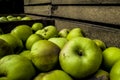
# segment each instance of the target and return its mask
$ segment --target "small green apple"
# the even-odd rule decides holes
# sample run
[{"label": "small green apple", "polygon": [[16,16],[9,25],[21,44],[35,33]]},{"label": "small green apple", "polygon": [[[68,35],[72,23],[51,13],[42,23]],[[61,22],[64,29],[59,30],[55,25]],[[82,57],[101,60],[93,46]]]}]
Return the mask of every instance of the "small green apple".
[{"label": "small green apple", "polygon": [[97,79],[104,80],[109,80],[109,76],[110,78],[109,73],[109,72],[106,71],[102,69],[99,69],[94,75]]},{"label": "small green apple", "polygon": [[106,49],[106,45],[105,44],[102,40],[98,39],[96,39],[92,40],[100,47],[102,51]]},{"label": "small green apple", "polygon": [[68,41],[69,40],[72,39],[76,37],[83,37],[83,30],[82,32],[81,28],[77,28],[79,27],[75,28],[74,28],[71,30],[70,31],[67,36]]},{"label": "small green apple", "polygon": [[44,39],[47,39],[57,36],[58,34],[57,28],[55,26],[49,25],[51,26],[47,26],[42,29],[35,32],[35,33],[40,35],[43,36]]},{"label": "small green apple", "polygon": [[23,18],[20,16],[15,17],[19,20],[21,20]]},{"label": "small green apple", "polygon": [[8,19],[8,20],[13,17],[15,17],[13,15],[9,15],[5,17]]},{"label": "small green apple", "polygon": [[36,42],[35,42],[32,47],[31,50],[31,59],[33,63],[36,67],[38,70],[43,71],[48,71],[54,68],[58,62],[59,59],[58,58],[60,50],[60,48],[55,44],[54,43],[47,40],[40,40]]},{"label": "small green apple", "polygon": [[18,38],[14,36],[9,33],[5,34],[0,35],[0,39],[3,39],[4,40],[11,46],[15,53],[16,53],[20,52],[23,48],[23,44],[21,40]]},{"label": "small green apple", "polygon": [[32,80],[73,80],[68,74],[61,70],[52,70],[52,71],[41,73],[40,73]]},{"label": "small green apple", "polygon": [[25,40],[33,33],[31,27],[27,25],[19,25],[17,26],[13,29],[12,29],[10,33],[15,36],[19,38],[23,41],[27,41]]},{"label": "small green apple", "polygon": [[37,30],[41,30],[43,28],[43,24],[39,22],[37,22],[32,25],[32,30],[36,32]]},{"label": "small green apple", "polygon": [[49,38],[48,41],[50,41],[54,43],[58,46],[59,46],[60,49],[62,49],[65,44],[66,44],[68,40],[66,38],[60,37],[55,37],[53,38]]},{"label": "small green apple", "polygon": [[5,40],[1,39],[0,39],[0,58],[2,58],[4,56],[11,54],[13,54],[13,50],[12,48]]},{"label": "small green apple", "polygon": [[58,36],[61,37],[66,38],[68,34],[70,31],[70,29],[66,28],[61,29],[58,33]]},{"label": "small green apple", "polygon": [[17,21],[18,20],[17,17],[12,17],[7,19],[9,20],[7,21]]},{"label": "small green apple", "polygon": [[120,80],[120,60],[119,60],[116,62],[115,63],[111,69],[110,72],[110,80]]},{"label": "small green apple", "polygon": [[99,68],[102,62],[102,52],[100,48],[94,43],[94,41],[88,38],[82,37],[76,37],[76,38],[69,40],[65,45],[60,52],[59,57],[59,59],[60,65],[62,69],[73,77],[79,79],[81,79],[91,75],[96,72]]},{"label": "small green apple", "polygon": [[36,72],[36,71],[31,61],[28,59],[22,56],[18,55],[13,54],[15,55],[10,55],[4,56],[4,57],[0,59],[0,65],[1,63],[0,68],[0,73],[1,77],[0,75],[0,80],[2,79],[5,80],[3,79],[8,80],[30,80],[35,76]]},{"label": "small green apple", "polygon": [[27,39],[25,45],[26,45],[26,49],[32,50],[31,49],[32,46],[36,41],[44,39],[42,38],[43,37],[37,34],[31,34]]},{"label": "small green apple", "polygon": [[30,61],[31,59],[31,57],[30,52],[32,51],[28,50],[24,50],[18,54],[29,59]]},{"label": "small green apple", "polygon": [[120,59],[120,48],[116,47],[109,47],[105,49],[102,54],[103,56],[103,65],[102,65],[104,68],[105,69],[108,71],[111,69],[114,64],[114,63]]},{"label": "small green apple", "polygon": [[5,17],[3,16],[1,17],[0,18],[0,22],[5,22],[9,20]]},{"label": "small green apple", "polygon": [[21,20],[31,20],[33,19],[29,16],[24,16],[24,18],[23,16]]}]

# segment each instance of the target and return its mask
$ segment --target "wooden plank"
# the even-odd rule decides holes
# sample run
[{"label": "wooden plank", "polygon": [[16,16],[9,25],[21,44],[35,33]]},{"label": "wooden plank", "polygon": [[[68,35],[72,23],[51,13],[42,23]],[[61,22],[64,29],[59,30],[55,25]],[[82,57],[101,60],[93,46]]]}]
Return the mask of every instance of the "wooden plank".
[{"label": "wooden plank", "polygon": [[55,25],[59,31],[64,28],[73,29],[71,28],[80,27],[82,29],[85,34],[85,36],[90,38],[93,39],[99,39],[103,41],[104,41],[107,46],[108,47],[113,46],[120,47],[119,43],[120,45],[120,29],[112,28],[111,28],[108,26],[103,26],[91,24],[79,22],[67,20],[63,20],[55,19]]},{"label": "wooden plank", "polygon": [[35,14],[40,15],[50,16],[51,14],[51,5],[43,5],[41,6],[24,6],[24,9],[25,13]]},{"label": "wooden plank", "polygon": [[120,3],[120,0],[52,0],[52,4],[116,4]]},{"label": "wooden plank", "polygon": [[92,21],[95,22],[99,22],[108,23],[120,25],[120,6],[55,6],[55,8],[53,7],[54,10],[52,12],[54,13],[51,15],[55,16],[67,18],[82,20]]},{"label": "wooden plank", "polygon": [[42,4],[47,3],[51,3],[51,0],[24,0],[25,5],[36,4]]},{"label": "wooden plank", "polygon": [[24,5],[28,5],[30,0],[24,0]]}]

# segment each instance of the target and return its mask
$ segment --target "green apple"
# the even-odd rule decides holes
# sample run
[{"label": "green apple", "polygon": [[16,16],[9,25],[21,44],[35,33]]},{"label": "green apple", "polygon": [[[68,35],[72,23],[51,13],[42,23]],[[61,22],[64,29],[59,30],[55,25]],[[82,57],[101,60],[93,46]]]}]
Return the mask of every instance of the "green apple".
[{"label": "green apple", "polygon": [[38,70],[43,71],[48,71],[54,68],[58,62],[59,58],[58,60],[60,49],[55,43],[54,45],[54,43],[47,40],[40,40],[36,42],[35,42],[32,47],[31,50],[31,59],[33,63],[36,67]]},{"label": "green apple", "polygon": [[0,59],[0,65],[1,63],[0,68],[0,73],[1,77],[0,75],[0,80],[2,79],[5,80],[3,79],[8,80],[30,80],[35,76],[36,72],[36,71],[31,61],[28,59],[22,56],[18,55],[13,54],[15,55],[10,55],[4,56],[4,57]]},{"label": "green apple", "polygon": [[96,39],[92,40],[100,47],[102,51],[106,49],[106,45],[105,44],[102,40],[98,39]]},{"label": "green apple", "polygon": [[0,40],[0,58],[2,58],[4,56],[8,55],[13,54],[13,49],[11,47],[5,40],[1,39]]},{"label": "green apple", "polygon": [[5,17],[3,16],[1,17],[0,18],[0,22],[5,22],[9,20]]},{"label": "green apple", "polygon": [[49,38],[48,41],[50,41],[54,43],[61,49],[62,49],[67,42],[68,40],[66,38],[60,37],[55,37],[53,38]]},{"label": "green apple", "polygon": [[47,26],[42,29],[35,32],[35,33],[40,35],[43,36],[44,39],[48,39],[54,37],[56,37],[58,34],[57,28],[55,26],[49,25],[51,26]]},{"label": "green apple", "polygon": [[103,56],[103,65],[102,65],[104,68],[105,69],[108,71],[111,69],[114,64],[114,63],[120,59],[120,48],[116,47],[109,47],[105,49],[102,54]]},{"label": "green apple", "polygon": [[31,27],[27,25],[19,25],[17,26],[13,29],[12,29],[10,33],[15,36],[19,38],[23,41],[25,42],[28,37],[33,33]]},{"label": "green apple", "polygon": [[61,37],[66,38],[67,36],[70,31],[70,29],[66,28],[61,29],[58,33],[59,37]]},{"label": "green apple", "polygon": [[17,21],[18,20],[17,17],[12,17],[7,19],[9,20],[7,21]]},{"label": "green apple", "polygon": [[14,16],[11,15],[9,15],[5,17],[8,19],[8,20]]},{"label": "green apple", "polygon": [[115,63],[111,69],[110,72],[110,80],[120,80],[120,60],[119,60],[116,62]]},{"label": "green apple", "polygon": [[81,28],[74,28],[71,30],[70,31],[67,36],[68,41],[69,40],[72,39],[76,37],[83,37],[83,30],[82,32]]},{"label": "green apple", "polygon": [[21,40],[18,38],[14,36],[9,33],[5,34],[0,35],[0,39],[3,39],[4,40],[11,46],[15,53],[16,53],[20,52],[23,48],[23,44]]},{"label": "green apple", "polygon": [[15,17],[19,20],[21,20],[23,18],[20,16]]},{"label": "green apple", "polygon": [[98,79],[103,80],[109,80],[109,76],[110,78],[109,73],[109,72],[106,71],[102,69],[99,69],[95,74],[94,76]]},{"label": "green apple", "polygon": [[25,45],[26,45],[26,49],[32,50],[31,49],[32,46],[36,41],[44,39],[42,38],[43,37],[37,34],[31,34],[27,39]]},{"label": "green apple", "polygon": [[30,61],[31,59],[31,57],[30,52],[32,51],[28,50],[24,50],[18,54],[29,59]]},{"label": "green apple", "polygon": [[39,22],[37,22],[32,25],[32,30],[36,32],[37,30],[41,30],[43,28],[43,24]]},{"label": "green apple", "polygon": [[33,19],[29,16],[24,16],[24,18],[23,16],[21,20],[31,20]]},{"label": "green apple", "polygon": [[41,73],[40,73],[32,80],[73,80],[68,74],[61,70],[52,70],[52,71]]},{"label": "green apple", "polygon": [[102,60],[102,52],[100,48],[94,43],[94,41],[88,38],[82,37],[76,37],[76,38],[69,40],[65,45],[61,51],[59,55],[59,60],[61,68],[66,72],[75,78],[81,79],[91,75],[96,72],[99,68],[101,64]]}]

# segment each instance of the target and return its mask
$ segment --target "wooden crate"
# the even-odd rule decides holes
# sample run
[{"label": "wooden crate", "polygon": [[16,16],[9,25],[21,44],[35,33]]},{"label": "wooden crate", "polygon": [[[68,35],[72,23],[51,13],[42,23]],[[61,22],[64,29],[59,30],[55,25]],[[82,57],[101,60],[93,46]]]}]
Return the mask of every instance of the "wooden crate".
[{"label": "wooden crate", "polygon": [[0,27],[3,31],[4,33],[8,33],[15,27],[19,25],[27,25],[32,26],[32,24],[36,22],[40,22],[45,26],[43,27],[50,25],[55,25],[54,20],[46,19],[37,19],[35,20],[30,20],[18,21],[14,21],[4,22],[0,23]]}]

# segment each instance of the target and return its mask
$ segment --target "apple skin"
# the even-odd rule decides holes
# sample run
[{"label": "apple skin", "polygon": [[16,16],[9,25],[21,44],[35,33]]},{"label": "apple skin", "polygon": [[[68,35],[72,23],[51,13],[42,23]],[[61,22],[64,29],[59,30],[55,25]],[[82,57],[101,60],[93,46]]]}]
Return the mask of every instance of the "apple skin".
[{"label": "apple skin", "polygon": [[4,16],[0,17],[0,22],[7,22],[9,20],[5,17]]},{"label": "apple skin", "polygon": [[61,29],[58,33],[58,36],[61,37],[66,38],[70,31],[70,29],[64,28],[65,29]]},{"label": "apple skin", "polygon": [[110,71],[110,80],[120,80],[120,60],[118,60],[113,66]]},{"label": "apple skin", "polygon": [[83,37],[84,35],[83,34],[83,30],[82,32],[81,28],[75,27],[77,28],[73,28],[72,31],[71,29],[67,36],[67,37],[68,40],[72,39],[76,37]]},{"label": "apple skin", "polygon": [[23,16],[21,20],[31,20],[33,19],[29,16],[24,16],[24,18]]},{"label": "apple skin", "polygon": [[0,35],[0,39],[2,39],[6,41],[11,47],[13,49],[14,53],[18,53],[23,49],[23,45],[22,41],[18,38],[14,36],[9,33],[5,34]]},{"label": "apple skin", "polygon": [[47,40],[40,40],[36,42],[35,42],[32,47],[31,50],[31,59],[33,63],[39,71],[48,71],[52,69],[58,64],[60,48],[55,44],[54,43]]},{"label": "apple skin", "polygon": [[109,47],[105,49],[102,53],[103,57],[103,61],[102,66],[105,70],[110,71],[110,70],[117,60],[118,61],[120,58],[120,48],[116,47]]},{"label": "apple skin", "polygon": [[42,29],[35,32],[37,34],[41,35],[44,39],[48,39],[54,37],[56,37],[58,34],[57,28],[55,26],[49,25],[51,26],[47,26]]},{"label": "apple skin", "polygon": [[17,26],[13,29],[12,29],[10,33],[14,36],[19,38],[20,39],[24,42],[25,42],[30,35],[34,33],[33,32],[30,26],[26,25],[19,25]]},{"label": "apple skin", "polygon": [[29,50],[24,50],[18,54],[24,57],[29,59],[30,61],[31,59],[31,54],[30,56],[31,51]]},{"label": "apple skin", "polygon": [[102,69],[99,69],[95,74],[94,76],[98,79],[103,80],[109,80],[110,77],[109,72],[106,71]]},{"label": "apple skin", "polygon": [[32,30],[36,32],[37,30],[41,30],[43,28],[43,24],[38,22],[34,23],[32,26]]},{"label": "apple skin", "polygon": [[73,80],[68,74],[61,70],[52,70],[52,71],[41,73],[40,73],[32,80]]},{"label": "apple skin", "polygon": [[31,34],[27,39],[25,45],[26,45],[26,49],[31,50],[32,45],[36,42],[36,41],[44,39],[42,38],[43,37],[37,34]]},{"label": "apple skin", "polygon": [[0,67],[0,75],[4,75],[2,76],[0,76],[0,79],[1,80],[1,78],[8,78],[6,79],[5,80],[9,79],[7,80],[30,80],[35,76],[36,72],[36,71],[31,61],[28,59],[19,55],[12,54],[14,55],[10,55],[4,56],[5,57],[1,58],[0,63],[1,64]]},{"label": "apple skin", "polygon": [[76,38],[69,40],[66,44],[61,51],[59,55],[59,60],[61,68],[66,72],[75,78],[82,79],[80,78],[84,78],[91,75],[96,72],[99,68],[101,64],[102,60],[102,52],[100,48],[93,42],[94,41],[88,38],[80,37],[76,37]]},{"label": "apple skin", "polygon": [[1,39],[0,40],[0,58],[2,58],[4,56],[8,55],[13,54],[13,49],[12,48],[5,40]]},{"label": "apple skin", "polygon": [[62,49],[67,42],[68,40],[66,38],[60,37],[55,37],[53,38],[49,38],[48,41],[50,41],[54,43],[61,49]]}]

